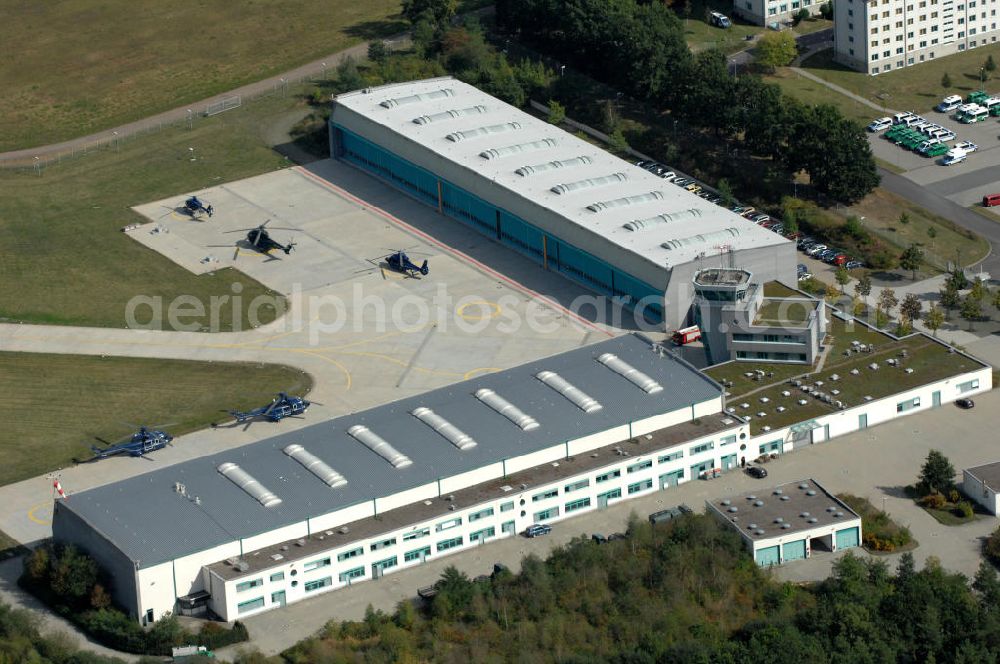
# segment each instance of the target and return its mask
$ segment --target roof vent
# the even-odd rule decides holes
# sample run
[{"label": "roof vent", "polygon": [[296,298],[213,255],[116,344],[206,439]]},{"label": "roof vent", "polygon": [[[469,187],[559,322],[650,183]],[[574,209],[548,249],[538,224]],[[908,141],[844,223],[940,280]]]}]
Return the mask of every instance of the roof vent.
[{"label": "roof vent", "polygon": [[231,462],[225,462],[217,467],[218,471],[229,479],[244,491],[259,502],[266,507],[271,507],[279,504],[283,501],[278,496],[264,487],[254,478],[236,464]]},{"label": "roof vent", "polygon": [[758,527],[758,529],[754,531],[754,534],[760,536],[764,535],[765,533],[766,532],[762,529],[759,529]]},{"label": "roof vent", "polygon": [[782,495],[780,498],[781,501],[786,501],[790,500],[790,497],[786,495]]},{"label": "roof vent", "polygon": [[628,363],[622,360],[612,353],[604,353],[597,358],[597,361],[625,378],[637,386],[648,394],[654,394],[659,392],[663,389],[661,385],[644,373],[638,370]]},{"label": "roof vent", "polygon": [[346,525],[339,527],[337,532],[341,534],[347,534],[351,531],[350,530],[349,526]]},{"label": "roof vent", "polygon": [[281,551],[283,551],[287,552],[289,549],[288,545],[282,545],[280,548]]},{"label": "roof vent", "polygon": [[413,124],[423,125],[435,122],[455,119],[466,116],[486,113],[486,107],[481,105],[478,105],[463,109],[454,109],[429,115],[424,115],[417,117],[412,120]]},{"label": "roof vent", "polygon": [[706,244],[738,237],[740,234],[740,229],[736,227],[730,227],[718,231],[690,236],[683,238],[675,238],[661,244],[662,247],[668,250],[673,250],[696,244]]},{"label": "roof vent", "polygon": [[302,547],[305,545],[306,541],[305,539],[299,539],[295,541],[296,546]]},{"label": "roof vent", "polygon": [[597,401],[567,381],[558,374],[551,371],[542,371],[536,374],[536,377],[551,388],[558,392],[572,402],[579,408],[588,414],[602,409],[602,405]]},{"label": "roof vent", "polygon": [[505,399],[490,389],[482,388],[475,392],[475,397],[491,408],[511,421],[525,431],[530,431],[539,427],[539,423],[533,418],[522,411]]},{"label": "roof vent", "polygon": [[347,430],[348,434],[350,435],[387,461],[397,469],[406,467],[412,464],[412,461],[406,456],[395,449],[386,441],[377,434],[373,432],[364,425],[354,425]]},{"label": "roof vent", "polygon": [[249,568],[249,564],[245,561],[239,561],[235,566],[236,569],[241,572],[246,572]]},{"label": "roof vent", "polygon": [[791,528],[792,527],[791,524],[787,523],[783,523],[781,526],[781,528],[786,530]]},{"label": "roof vent", "polygon": [[404,97],[387,99],[381,102],[380,106],[389,109],[404,105],[440,99],[455,96],[453,89],[441,89],[432,92],[412,95]]},{"label": "roof vent", "polygon": [[815,517],[811,517],[806,521],[809,523],[815,524],[819,520]]},{"label": "roof vent", "polygon": [[515,173],[523,177],[527,177],[535,174],[557,169],[583,165],[587,165],[592,163],[592,158],[585,156],[580,156],[575,158],[566,160],[557,160],[539,164],[521,167],[515,170]]},{"label": "roof vent", "polygon": [[596,202],[585,207],[590,211],[596,213],[606,210],[649,202],[657,200],[662,200],[664,196],[662,191],[651,191],[646,193],[604,201]]},{"label": "roof vent", "polygon": [[561,195],[578,191],[600,187],[624,182],[628,180],[627,174],[620,172],[605,176],[594,178],[590,178],[573,182],[555,185],[549,189],[554,193]]},{"label": "roof vent", "polygon": [[429,426],[460,450],[469,450],[477,445],[476,441],[471,437],[453,425],[447,420],[426,407],[419,407],[410,412],[416,417]]},{"label": "roof vent", "polygon": [[521,125],[517,122],[508,122],[474,129],[455,132],[446,135],[446,139],[453,142],[460,142],[464,140],[479,138],[491,135],[520,129]]},{"label": "roof vent", "polygon": [[479,153],[479,157],[489,160],[510,156],[516,154],[555,147],[557,143],[553,138],[546,138],[541,140],[519,144],[510,145],[505,147],[489,149]]},{"label": "roof vent", "polygon": [[276,562],[284,559],[284,556],[279,553],[275,553],[270,556],[271,560]]},{"label": "roof vent", "polygon": [[800,517],[804,518],[808,518],[810,516],[810,512],[806,511],[800,513]]},{"label": "roof vent", "polygon": [[509,485],[504,485],[500,487],[500,490],[505,493],[507,493],[513,490],[513,489],[514,488]]},{"label": "roof vent", "polygon": [[302,445],[297,444],[293,444],[285,447],[283,451],[287,455],[299,463],[322,481],[332,488],[336,488],[347,484],[347,480],[340,474],[323,461],[305,449]]},{"label": "roof vent", "polygon": [[783,494],[783,490],[779,488],[777,490],[776,488],[773,492],[774,495],[779,495],[779,496]]},{"label": "roof vent", "polygon": [[816,495],[816,491],[811,489],[806,491],[806,495],[810,496],[814,496]]},{"label": "roof vent", "polygon": [[724,506],[728,506],[732,503],[731,502],[729,499],[725,499],[721,501],[721,504]]},{"label": "roof vent", "polygon": [[735,506],[730,506],[729,505],[728,510],[730,513],[737,513],[739,508]]},{"label": "roof vent", "polygon": [[748,530],[753,530],[757,528],[758,527],[756,523],[751,523],[747,525]]},{"label": "roof vent", "polygon": [[798,489],[799,488],[803,490],[810,488],[808,487],[810,486],[806,483],[802,483],[798,485]]},{"label": "roof vent", "polygon": [[695,208],[692,208],[681,211],[661,214],[651,217],[629,221],[622,226],[626,229],[633,232],[653,229],[669,223],[686,219],[696,219],[702,217],[702,210]]},{"label": "roof vent", "polygon": [[753,504],[757,507],[761,507],[764,505],[764,501],[760,500],[756,500]]}]

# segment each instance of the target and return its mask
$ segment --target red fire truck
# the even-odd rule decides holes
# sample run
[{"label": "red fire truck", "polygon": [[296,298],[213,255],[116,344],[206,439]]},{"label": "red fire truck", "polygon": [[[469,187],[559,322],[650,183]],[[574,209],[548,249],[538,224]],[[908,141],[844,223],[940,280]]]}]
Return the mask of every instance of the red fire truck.
[{"label": "red fire truck", "polygon": [[701,335],[700,330],[698,326],[685,327],[674,332],[672,338],[673,342],[678,345],[684,345],[699,340]]}]

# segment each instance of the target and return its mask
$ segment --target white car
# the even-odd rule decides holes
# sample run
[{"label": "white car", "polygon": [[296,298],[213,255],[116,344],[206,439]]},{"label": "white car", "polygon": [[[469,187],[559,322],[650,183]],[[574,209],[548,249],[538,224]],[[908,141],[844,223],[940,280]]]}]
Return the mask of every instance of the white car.
[{"label": "white car", "polygon": [[946,153],[942,161],[942,165],[948,166],[963,162],[967,157],[967,151],[960,149],[954,148]]},{"label": "white car", "polygon": [[867,126],[867,130],[870,132],[876,133],[884,130],[893,125],[892,119],[888,117],[883,117],[875,120]]},{"label": "white car", "polygon": [[937,111],[947,113],[957,109],[962,104],[962,100],[961,96],[955,95],[951,95],[944,98],[940,104],[936,108]]},{"label": "white car", "polygon": [[955,149],[959,149],[964,151],[968,153],[974,152],[978,150],[978,146],[970,141],[963,141],[954,145]]}]

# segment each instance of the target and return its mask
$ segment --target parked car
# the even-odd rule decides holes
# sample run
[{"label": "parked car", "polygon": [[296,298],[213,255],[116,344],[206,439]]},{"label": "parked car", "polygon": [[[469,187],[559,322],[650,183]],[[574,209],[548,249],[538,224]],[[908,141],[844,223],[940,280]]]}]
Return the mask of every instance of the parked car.
[{"label": "parked car", "polygon": [[955,144],[954,148],[963,150],[968,153],[974,152],[978,150],[978,146],[970,141],[963,141]]},{"label": "parked car", "polygon": [[864,266],[864,262],[857,260],[849,260],[844,266],[846,270],[851,270],[865,267]]},{"label": "parked car", "polygon": [[685,186],[686,190],[693,193],[697,193],[702,190],[702,186],[699,184],[693,182]]},{"label": "parked car", "polygon": [[684,187],[693,182],[694,181],[688,178],[680,177],[672,180],[673,184],[679,186]]},{"label": "parked car", "polygon": [[672,181],[676,177],[676,173],[668,170],[659,174],[661,178],[665,179],[668,181]]},{"label": "parked car", "polygon": [[797,270],[800,274],[801,273],[808,271],[807,265],[803,264],[798,264],[797,266]]},{"label": "parked car", "polygon": [[551,533],[552,527],[546,524],[533,524],[524,531],[524,535],[529,538],[533,538]]},{"label": "parked car", "polygon": [[992,207],[1000,205],[1000,193],[995,194],[988,194],[983,196],[982,203],[983,207]]},{"label": "parked car", "polygon": [[957,399],[955,403],[959,408],[965,409],[969,409],[974,408],[975,404],[973,400],[967,398]]},{"label": "parked car", "polygon": [[591,540],[598,544],[603,544],[608,542],[608,538],[602,534],[595,533],[591,535]]},{"label": "parked car", "polygon": [[768,214],[757,214],[751,218],[753,222],[760,224],[767,221],[771,219]]},{"label": "parked car", "polygon": [[806,272],[801,272],[803,273],[799,273],[797,278],[799,282],[806,281],[812,278],[813,277],[812,273]]},{"label": "parked car", "polygon": [[966,159],[968,154],[965,150],[953,148],[946,153],[942,161],[942,165],[948,166],[960,163]]},{"label": "parked car", "polygon": [[680,504],[678,506],[650,514],[648,517],[649,522],[654,525],[666,521],[678,518],[686,514],[690,514],[694,511],[685,504]]},{"label": "parked car", "polygon": [[962,103],[962,97],[958,95],[951,95],[944,98],[935,108],[938,112],[949,113],[957,109]]},{"label": "parked car", "polygon": [[608,542],[613,541],[624,540],[628,538],[624,533],[616,532],[609,536],[608,537]]},{"label": "parked car", "polygon": [[827,249],[826,245],[820,244],[815,244],[806,251],[807,255],[816,257],[815,256],[821,252]]},{"label": "parked car", "polygon": [[883,117],[875,120],[868,125],[867,129],[869,132],[876,133],[884,130],[891,126],[892,126],[892,119],[888,117]]},{"label": "parked car", "polygon": [[749,207],[744,207],[740,213],[743,217],[749,218],[756,213],[756,209],[753,207],[747,206]]},{"label": "parked car", "polygon": [[767,471],[764,467],[750,465],[746,469],[746,473],[752,477],[759,479],[767,478],[768,474]]},{"label": "parked car", "polygon": [[722,197],[719,194],[711,193],[705,198],[710,202],[717,205],[721,205],[723,201]]},{"label": "parked car", "polygon": [[725,15],[716,11],[712,11],[710,15],[709,20],[711,25],[719,28],[726,29],[730,28],[732,24],[731,20]]}]

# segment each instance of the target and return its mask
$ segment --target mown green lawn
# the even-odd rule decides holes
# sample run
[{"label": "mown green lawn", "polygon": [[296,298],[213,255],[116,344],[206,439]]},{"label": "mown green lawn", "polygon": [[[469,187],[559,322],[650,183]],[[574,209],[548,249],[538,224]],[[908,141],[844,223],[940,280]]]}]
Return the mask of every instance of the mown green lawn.
[{"label": "mown green lawn", "polygon": [[0,28],[0,114],[0,151],[53,143],[110,128],[281,73],[364,40],[403,32],[407,25],[399,18],[400,0],[365,0],[361,2],[297,0],[268,0],[216,2],[189,0],[63,0],[56,2],[4,3]]},{"label": "mown green lawn", "polygon": [[87,458],[98,437],[113,442],[133,432],[125,423],[144,425],[171,424],[163,429],[176,435],[208,426],[211,422],[227,420],[226,409],[255,407],[267,403],[278,390],[300,395],[312,388],[311,378],[299,370],[277,365],[210,363],[169,360],[0,352],[0,403],[4,403],[4,423],[0,433],[0,453],[5,461],[0,468],[0,484],[7,484],[70,465],[75,457]]},{"label": "mown green lawn", "polygon": [[[302,103],[291,96],[258,101],[222,115],[196,122],[193,130],[170,128],[123,143],[118,151],[110,149],[44,168],[41,177],[31,171],[0,171],[0,320],[123,328],[126,302],[135,295],[162,296],[164,303],[181,294],[190,294],[207,303],[210,296],[231,294],[234,282],[242,284],[245,303],[268,290],[241,273],[228,269],[198,277],[126,236],[120,229],[128,224],[146,221],[129,208],[135,205],[288,166],[288,162],[268,147],[262,136],[265,127]],[[222,329],[231,328],[234,321],[224,319]],[[247,329],[245,311],[239,329]],[[274,311],[266,310],[264,316],[273,318]]]}]

